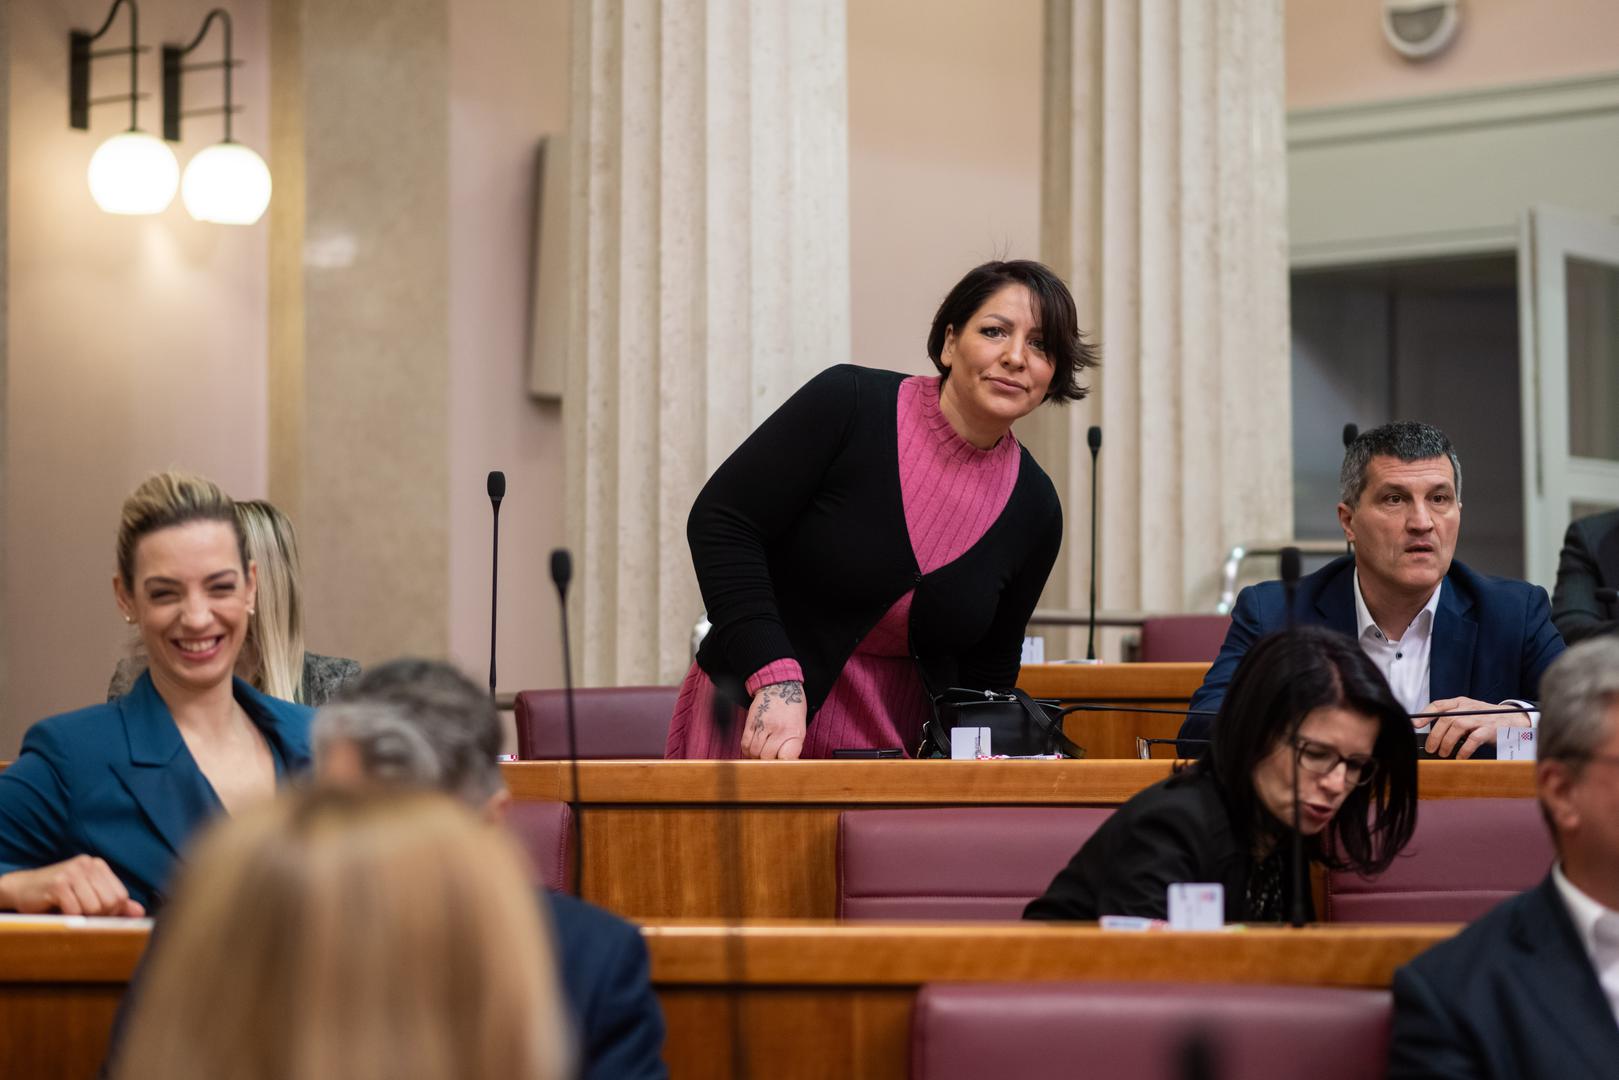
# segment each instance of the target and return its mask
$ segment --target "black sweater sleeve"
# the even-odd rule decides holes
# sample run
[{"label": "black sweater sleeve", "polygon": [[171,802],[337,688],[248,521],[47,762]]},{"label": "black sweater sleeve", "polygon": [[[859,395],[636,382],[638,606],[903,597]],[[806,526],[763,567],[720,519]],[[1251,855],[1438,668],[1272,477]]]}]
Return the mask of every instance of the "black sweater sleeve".
[{"label": "black sweater sleeve", "polygon": [[782,621],[767,559],[771,543],[786,534],[820,487],[829,467],[845,444],[859,406],[858,383],[852,365],[838,365],[815,376],[754,431],[715,472],[697,497],[688,520],[687,535],[698,583],[712,627],[705,651],[712,649],[728,670],[744,678],[773,661],[795,656]]},{"label": "black sweater sleeve", "polygon": [[[1028,624],[1059,552],[1063,535],[1063,517],[1060,503],[1048,481],[1044,487],[1050,505],[1039,544],[1013,574],[997,605],[993,621],[978,645],[961,659],[959,681],[964,687],[974,689],[1004,689],[1015,685],[1021,667],[1022,645]],[[1024,466],[1032,464],[1026,456]]]}]

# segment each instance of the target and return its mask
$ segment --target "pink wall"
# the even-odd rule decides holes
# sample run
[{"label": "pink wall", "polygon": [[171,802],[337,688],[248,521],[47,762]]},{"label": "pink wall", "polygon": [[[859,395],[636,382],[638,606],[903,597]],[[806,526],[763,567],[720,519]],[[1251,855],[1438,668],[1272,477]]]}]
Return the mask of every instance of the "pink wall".
[{"label": "pink wall", "polygon": [[[88,133],[67,126],[67,34],[71,28],[95,29],[107,14],[107,0],[62,0],[11,6],[8,189],[9,391],[4,428],[8,482],[4,544],[7,638],[5,699],[0,708],[0,757],[12,757],[27,725],[50,713],[100,700],[126,634],[111,597],[114,537],[122,498],[145,473],[174,465],[204,472],[238,496],[262,496],[266,479],[267,232],[265,224],[244,228],[194,223],[179,201],[156,217],[124,218],[103,213],[90,198],[84,174],[94,147],[127,124],[125,106],[95,107]],[[247,64],[236,76],[238,140],[267,153],[268,107],[267,0],[234,3],[235,51]],[[150,45],[191,40],[213,0],[171,0],[143,11],[142,37]],[[160,71],[155,50],[141,58],[142,128],[160,130]],[[187,120],[179,163],[221,136],[217,117]],[[120,58],[95,63],[91,95],[114,94],[127,85],[127,68]],[[193,105],[207,104],[218,75],[197,74],[186,82]],[[127,29],[121,13],[108,42],[123,45]]]},{"label": "pink wall", "polygon": [[1287,106],[1292,109],[1355,103],[1619,71],[1619,4],[1611,0],[1465,0],[1461,7],[1461,26],[1448,50],[1433,60],[1417,63],[1408,62],[1388,45],[1381,32],[1380,3],[1370,0],[1285,0],[1285,45],[1287,56]]},{"label": "pink wall", "polygon": [[490,510],[484,484],[488,470],[502,469],[509,483],[501,515],[499,687],[512,690],[560,685],[558,612],[548,574],[549,551],[565,542],[561,426],[558,405],[536,403],[526,392],[535,150],[542,135],[565,130],[568,118],[568,3],[564,0],[458,0],[451,6],[450,329],[450,644],[452,659],[480,679],[488,675]]},{"label": "pink wall", "polygon": [[1038,258],[1042,31],[1041,4],[954,0],[945,18],[934,0],[885,0],[875,3],[848,4],[852,360],[864,364],[914,372],[932,371],[924,346],[931,320],[946,291],[971,267],[996,256]]}]

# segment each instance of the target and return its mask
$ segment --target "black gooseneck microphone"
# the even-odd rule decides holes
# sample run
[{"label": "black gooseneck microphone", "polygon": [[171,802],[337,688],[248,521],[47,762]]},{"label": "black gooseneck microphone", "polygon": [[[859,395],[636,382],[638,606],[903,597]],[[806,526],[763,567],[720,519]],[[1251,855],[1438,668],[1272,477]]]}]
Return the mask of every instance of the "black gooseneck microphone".
[{"label": "black gooseneck microphone", "polygon": [[1086,660],[1096,660],[1095,648],[1097,601],[1097,504],[1098,456],[1102,441],[1102,428],[1092,424],[1087,431],[1087,441],[1090,451],[1092,467],[1091,488],[1091,520],[1089,622],[1087,653]]},{"label": "black gooseneck microphone", "polygon": [[[1293,782],[1290,884],[1290,925],[1299,929],[1306,924],[1304,900],[1306,876],[1304,870],[1304,848],[1301,830],[1300,764],[1297,743],[1298,726],[1301,718],[1295,717],[1288,736],[1293,763]],[[1298,547],[1288,546],[1280,551],[1281,576],[1284,590],[1287,632],[1292,635],[1296,620],[1294,606],[1301,570],[1301,556]]]},{"label": "black gooseneck microphone", "polygon": [[570,771],[570,795],[569,804],[573,815],[575,836],[574,862],[575,895],[583,896],[583,835],[574,704],[574,690],[571,672],[571,653],[567,604],[567,592],[572,576],[572,564],[570,552],[564,548],[553,549],[550,558],[550,575],[557,592],[559,602],[562,646],[565,713]]},{"label": "black gooseneck microphone", "polygon": [[[1345,424],[1342,431],[1342,440],[1344,448],[1347,454],[1348,449],[1358,436],[1359,430],[1357,425],[1352,422]],[[1353,545],[1346,540],[1346,551],[1353,554]]]},{"label": "black gooseneck microphone", "polygon": [[498,526],[500,505],[506,491],[506,479],[503,471],[495,470],[488,473],[486,485],[488,495],[492,505],[493,519],[492,531],[493,541],[491,583],[491,630],[489,688],[492,699],[496,693],[496,649],[498,582]]}]

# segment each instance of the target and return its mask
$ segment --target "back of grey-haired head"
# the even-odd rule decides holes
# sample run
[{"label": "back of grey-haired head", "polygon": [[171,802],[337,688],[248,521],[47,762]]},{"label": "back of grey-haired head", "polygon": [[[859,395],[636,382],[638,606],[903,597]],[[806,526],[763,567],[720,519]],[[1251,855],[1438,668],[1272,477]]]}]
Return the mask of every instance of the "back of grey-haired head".
[{"label": "back of grey-haired head", "polygon": [[[478,808],[505,786],[498,766],[501,738],[498,713],[486,689],[475,684],[452,665],[439,660],[404,659],[371,668],[344,689],[336,701],[316,714],[316,751],[338,736],[354,744],[368,773],[379,779],[397,779],[430,784]],[[369,713],[374,709],[391,714],[393,723],[386,723]],[[349,718],[347,708],[365,706],[365,714]],[[416,750],[424,750],[432,765],[422,765]],[[394,775],[371,771],[373,761]]]},{"label": "back of grey-haired head", "polygon": [[1452,466],[1456,500],[1460,502],[1462,473],[1458,457],[1449,439],[1440,429],[1424,423],[1409,421],[1397,421],[1367,430],[1359,435],[1346,450],[1340,473],[1340,501],[1351,508],[1357,506],[1366,485],[1368,466],[1375,456],[1390,456],[1407,463],[1447,456]]},{"label": "back of grey-haired head", "polygon": [[1587,640],[1569,649],[1550,666],[1541,679],[1541,716],[1537,738],[1537,758],[1580,763],[1597,751],[1611,735],[1608,714],[1615,704],[1619,704],[1619,637],[1608,635]]}]

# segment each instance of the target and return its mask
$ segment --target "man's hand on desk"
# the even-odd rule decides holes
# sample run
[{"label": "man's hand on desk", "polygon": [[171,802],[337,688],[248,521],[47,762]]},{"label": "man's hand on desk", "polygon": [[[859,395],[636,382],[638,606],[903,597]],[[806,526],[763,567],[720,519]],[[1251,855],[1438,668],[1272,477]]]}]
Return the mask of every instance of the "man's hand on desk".
[{"label": "man's hand on desk", "polygon": [[756,694],[749,708],[741,743],[742,754],[747,758],[796,760],[802,751],[807,725],[807,706],[803,685],[799,682],[783,682],[765,686]]},{"label": "man's hand on desk", "polygon": [[17,871],[0,876],[0,908],[8,908],[23,914],[58,912],[68,915],[105,916],[138,918],[145,915],[143,906],[129,898],[127,890],[105,861],[99,857],[80,855],[65,861],[36,869]]},{"label": "man's hand on desk", "polygon": [[1465,697],[1456,697],[1432,702],[1422,711],[1427,714],[1487,710],[1496,715],[1439,716],[1432,719],[1432,727],[1425,745],[1427,751],[1447,758],[1453,756],[1457,759],[1470,758],[1481,746],[1494,743],[1498,727],[1531,727],[1530,715],[1517,706],[1496,704]]}]

